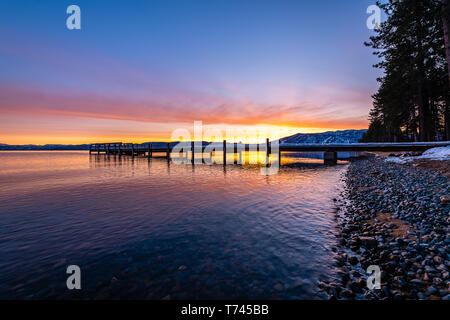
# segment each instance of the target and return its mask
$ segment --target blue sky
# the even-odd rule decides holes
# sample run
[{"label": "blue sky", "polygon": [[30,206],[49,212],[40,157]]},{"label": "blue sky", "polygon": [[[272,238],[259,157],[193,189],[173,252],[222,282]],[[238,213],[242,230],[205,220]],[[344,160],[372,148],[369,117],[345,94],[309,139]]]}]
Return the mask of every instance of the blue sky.
[{"label": "blue sky", "polygon": [[[1,142],[24,139],[31,131],[23,132],[13,122],[30,117],[34,119],[39,132],[45,131],[45,143],[54,135],[61,135],[61,129],[56,130],[51,120],[67,122],[67,135],[72,142],[77,134],[80,141],[110,136],[119,121],[137,121],[158,126],[158,138],[169,132],[178,124],[199,120],[212,124],[285,126],[307,130],[334,129],[365,126],[371,101],[370,96],[377,88],[376,78],[380,73],[371,67],[376,61],[370,50],[362,45],[373,32],[366,28],[367,9],[374,1],[347,0],[343,1],[259,1],[253,0],[115,1],[43,1],[7,0],[0,3],[0,121],[9,125],[0,134]],[[82,30],[67,30],[66,25],[66,7],[76,3],[81,9]],[[96,125],[95,119],[111,122],[102,124],[103,136]],[[80,118],[91,123],[91,127],[80,126]],[[272,119],[263,115],[271,113]],[[185,113],[185,120],[178,115]]]}]

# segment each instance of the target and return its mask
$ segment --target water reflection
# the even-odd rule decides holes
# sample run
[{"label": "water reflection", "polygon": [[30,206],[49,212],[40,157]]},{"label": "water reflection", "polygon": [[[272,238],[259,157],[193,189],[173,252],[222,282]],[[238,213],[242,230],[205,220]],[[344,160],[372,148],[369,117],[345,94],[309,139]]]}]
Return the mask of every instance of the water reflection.
[{"label": "water reflection", "polygon": [[[310,158],[305,158],[303,153],[289,152],[284,153],[281,158],[276,154],[270,154],[268,157],[266,152],[241,152],[227,155],[227,161],[223,164],[223,155],[219,152],[212,152],[208,154],[202,154],[196,153],[193,160],[189,153],[171,154],[170,158],[166,158],[165,156],[148,158],[149,157],[135,157],[114,155],[96,154],[90,155],[90,161],[95,164],[103,166],[102,161],[106,166],[115,165],[122,165],[123,161],[130,163],[134,166],[134,161],[145,159],[149,162],[153,160],[162,158],[167,160],[167,165],[169,168],[171,162],[177,165],[205,165],[239,165],[245,168],[256,168],[275,165],[295,167],[294,166],[302,167],[309,166],[323,166],[323,158],[317,156]],[[337,164],[348,164],[348,160],[339,160]]]},{"label": "water reflection", "polygon": [[[169,296],[174,299],[191,298],[316,298],[316,279],[333,277],[334,273],[331,264],[334,254],[331,249],[335,242],[332,198],[337,195],[337,184],[345,166],[326,167],[321,161],[285,157],[278,175],[264,176],[260,174],[261,164],[229,165],[176,165],[172,159],[138,157],[94,155],[72,152],[0,152],[0,257],[0,298],[138,298],[159,299]],[[82,292],[69,292],[65,287],[67,264],[79,264],[84,275]]]}]

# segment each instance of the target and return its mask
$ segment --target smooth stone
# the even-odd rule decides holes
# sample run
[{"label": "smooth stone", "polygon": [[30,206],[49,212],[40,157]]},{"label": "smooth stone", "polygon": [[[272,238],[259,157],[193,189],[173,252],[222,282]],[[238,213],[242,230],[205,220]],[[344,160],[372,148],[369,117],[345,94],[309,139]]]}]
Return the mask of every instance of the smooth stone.
[{"label": "smooth stone", "polygon": [[418,285],[422,286],[426,284],[422,281],[418,279],[414,279],[409,282],[416,285]]},{"label": "smooth stone", "polygon": [[419,300],[427,300],[427,298],[425,294],[421,292],[418,292],[417,295]]},{"label": "smooth stone", "polygon": [[427,290],[428,294],[433,295],[437,293],[438,291],[438,289],[433,286],[429,286]]},{"label": "smooth stone", "polygon": [[440,197],[440,202],[444,204],[446,204],[450,203],[450,195],[444,195]]},{"label": "smooth stone", "polygon": [[358,261],[357,257],[353,256],[352,256],[348,259],[350,264],[355,265],[359,262]]}]

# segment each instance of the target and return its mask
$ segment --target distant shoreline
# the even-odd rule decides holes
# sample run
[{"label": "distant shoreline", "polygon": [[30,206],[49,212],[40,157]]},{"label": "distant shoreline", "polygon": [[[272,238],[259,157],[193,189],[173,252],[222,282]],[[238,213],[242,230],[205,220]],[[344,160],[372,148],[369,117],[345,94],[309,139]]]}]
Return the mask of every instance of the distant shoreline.
[{"label": "distant shoreline", "polygon": [[[348,130],[331,131],[319,133],[300,133],[292,136],[281,138],[279,143],[298,143],[311,144],[318,143],[316,144],[329,143],[355,143],[361,138],[366,131],[365,129],[361,130],[348,129]],[[74,150],[89,150],[90,144],[49,144],[37,145],[33,144],[15,145],[11,145],[3,143],[0,143],[0,151],[43,151],[47,150],[51,151]],[[149,141],[143,143],[162,143],[164,142],[155,142]]]},{"label": "distant shoreline", "polygon": [[0,151],[87,151],[89,150],[89,146],[84,147],[76,146],[71,147],[69,146],[54,147],[36,146],[29,146],[31,147],[25,146],[0,146]]}]

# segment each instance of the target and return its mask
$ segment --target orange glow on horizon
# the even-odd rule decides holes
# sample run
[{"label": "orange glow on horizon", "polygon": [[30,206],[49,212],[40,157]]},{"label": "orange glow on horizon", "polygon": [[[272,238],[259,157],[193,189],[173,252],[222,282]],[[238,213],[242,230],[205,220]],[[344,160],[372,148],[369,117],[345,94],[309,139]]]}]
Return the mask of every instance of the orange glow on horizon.
[{"label": "orange glow on horizon", "polygon": [[[115,133],[85,134],[87,135],[77,134],[39,133],[27,134],[1,133],[0,143],[15,145],[20,145],[33,144],[37,145],[54,144],[71,144],[76,145],[80,144],[101,143],[115,142],[134,143],[176,141],[190,141],[195,140],[192,133],[192,128],[188,129],[191,134],[190,138],[184,139],[181,137],[175,140],[171,136],[171,132],[150,133],[134,132],[130,127],[130,133],[119,134]],[[318,133],[328,131],[332,131],[352,129],[364,129],[367,127],[363,125],[359,127],[341,128],[311,128],[283,126],[232,126],[235,131],[245,130],[245,135],[226,136],[226,125],[216,126],[223,135],[206,138],[204,135],[202,140],[209,141],[221,141],[225,139],[230,142],[257,143],[262,143],[267,138],[273,140],[301,133]],[[207,125],[203,130],[203,135],[211,125]]]},{"label": "orange glow on horizon", "polygon": [[[222,132],[220,138],[202,138],[206,141],[222,141],[224,134],[229,142],[258,142],[258,135],[260,140],[281,138],[299,133],[312,133],[350,129],[363,129],[368,127],[367,113],[370,103],[370,95],[364,90],[341,90],[337,88],[317,88],[297,100],[280,97],[279,103],[270,103],[252,102],[237,95],[234,99],[196,93],[173,92],[167,97],[152,97],[105,96],[94,92],[60,91],[31,86],[0,85],[0,98],[2,102],[0,113],[0,143],[11,144],[78,144],[118,142],[178,141],[171,134],[179,128],[192,134],[194,121],[202,121],[205,129],[215,126]],[[232,138],[225,132],[229,129],[243,129],[244,133],[233,134]],[[193,140],[192,136],[182,140]]]}]

